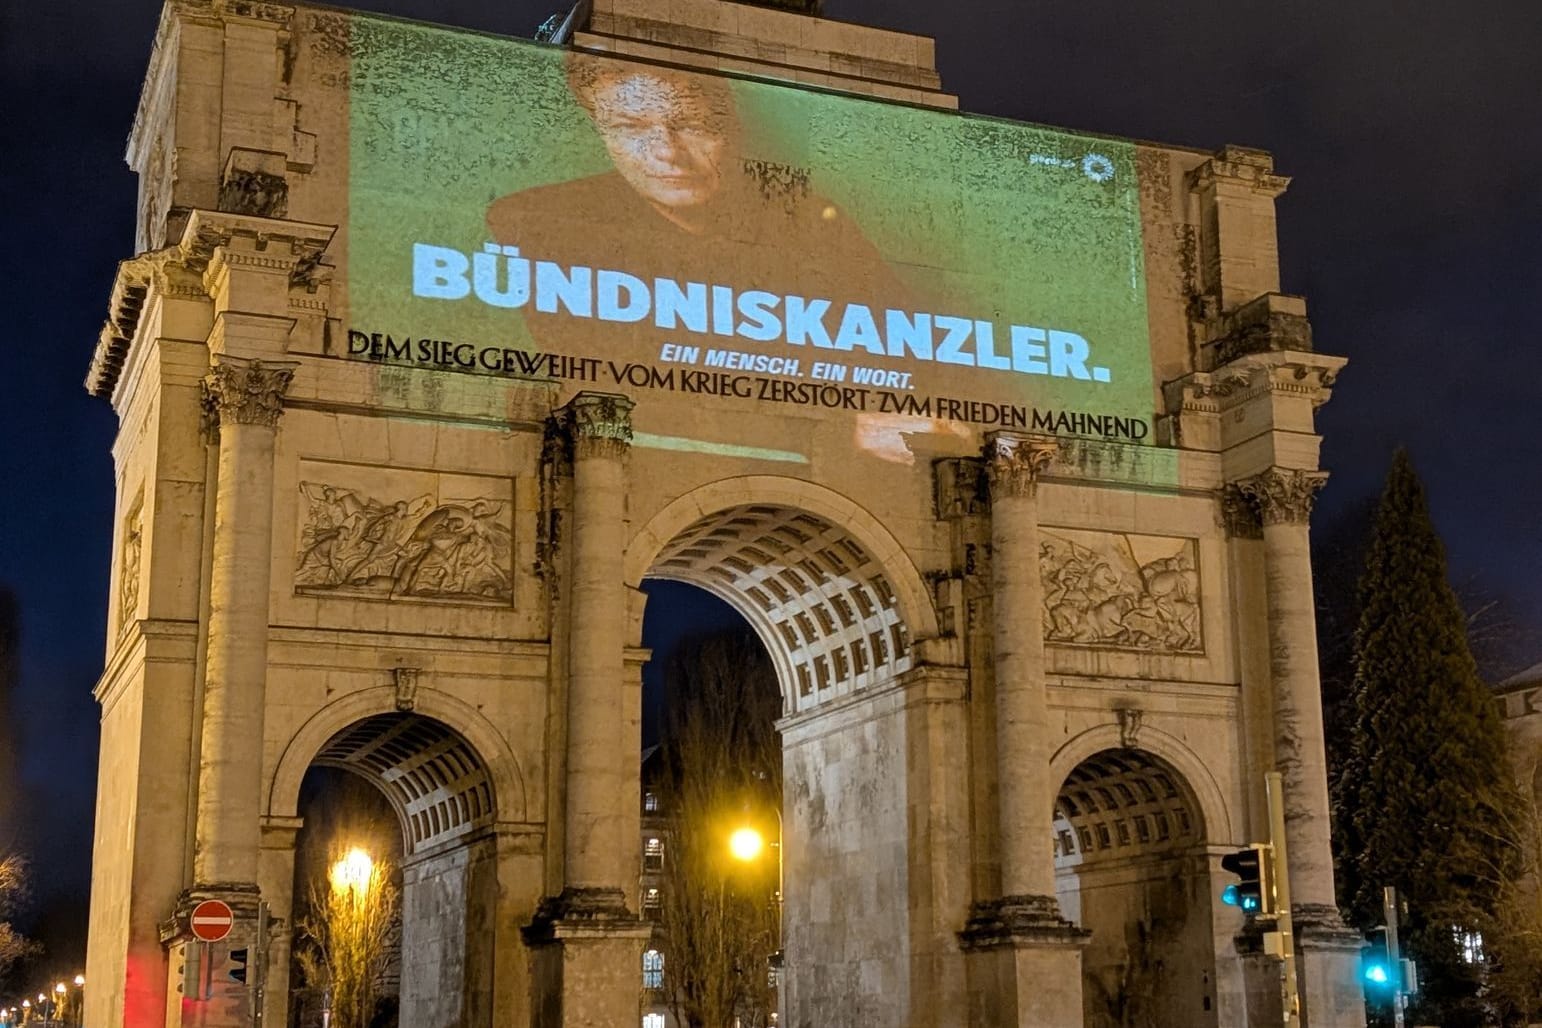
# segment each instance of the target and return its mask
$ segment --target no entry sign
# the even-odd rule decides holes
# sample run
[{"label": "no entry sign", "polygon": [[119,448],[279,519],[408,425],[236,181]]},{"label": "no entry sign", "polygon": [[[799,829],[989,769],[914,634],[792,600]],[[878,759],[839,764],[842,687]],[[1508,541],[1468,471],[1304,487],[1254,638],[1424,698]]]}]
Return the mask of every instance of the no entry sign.
[{"label": "no entry sign", "polygon": [[206,900],[199,903],[193,910],[190,917],[190,926],[192,933],[197,939],[207,942],[216,942],[224,939],[231,931],[234,920],[233,912],[226,902],[216,900]]}]

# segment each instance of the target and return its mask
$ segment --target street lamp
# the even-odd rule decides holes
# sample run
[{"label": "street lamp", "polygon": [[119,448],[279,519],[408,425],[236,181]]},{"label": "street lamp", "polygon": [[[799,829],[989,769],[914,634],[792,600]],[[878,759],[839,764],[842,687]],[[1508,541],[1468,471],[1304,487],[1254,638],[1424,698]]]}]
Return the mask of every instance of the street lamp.
[{"label": "street lamp", "polygon": [[373,859],[363,850],[356,847],[349,850],[347,854],[333,864],[329,878],[334,892],[362,895],[368,891],[373,870]]},{"label": "street lamp", "polygon": [[734,858],[744,862],[751,862],[757,860],[767,845],[775,849],[777,860],[777,888],[775,894],[776,922],[776,948],[771,958],[778,995],[780,996],[781,969],[783,961],[782,946],[784,886],[783,825],[780,808],[773,808],[776,814],[777,834],[775,841],[768,844],[756,828],[747,825],[734,831],[729,837],[729,849]]},{"label": "street lamp", "polygon": [[73,983],[76,989],[76,1006],[75,1011],[76,1015],[75,1022],[77,1026],[82,1026],[84,1021],[83,989],[85,984],[85,978],[83,974],[78,974],[73,978]]}]

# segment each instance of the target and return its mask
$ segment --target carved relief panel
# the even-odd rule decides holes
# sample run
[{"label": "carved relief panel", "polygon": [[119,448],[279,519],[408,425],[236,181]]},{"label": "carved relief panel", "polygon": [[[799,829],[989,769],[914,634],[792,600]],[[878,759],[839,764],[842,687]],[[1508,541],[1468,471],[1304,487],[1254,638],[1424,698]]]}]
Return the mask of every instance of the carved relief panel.
[{"label": "carved relief panel", "polygon": [[143,521],[143,493],[141,492],[132,505],[124,523],[120,555],[118,589],[118,631],[120,635],[136,620],[141,581]]},{"label": "carved relief panel", "polygon": [[370,599],[508,605],[513,599],[512,482],[497,478],[305,462],[301,464],[294,584],[296,592]]},{"label": "carved relief panel", "polygon": [[1041,531],[1040,564],[1044,595],[1044,638],[1051,643],[1140,650],[1161,653],[1202,653],[1201,604],[1196,541],[1183,538],[1046,528]]}]

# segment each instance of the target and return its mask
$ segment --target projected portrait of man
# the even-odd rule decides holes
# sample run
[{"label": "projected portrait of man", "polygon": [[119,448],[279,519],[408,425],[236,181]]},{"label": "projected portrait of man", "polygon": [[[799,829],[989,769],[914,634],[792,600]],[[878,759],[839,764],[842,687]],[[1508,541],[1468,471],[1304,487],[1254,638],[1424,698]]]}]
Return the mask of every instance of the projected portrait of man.
[{"label": "projected portrait of man", "polygon": [[661,215],[689,233],[700,233],[708,227],[712,205],[722,192],[724,167],[738,126],[726,82],[690,77],[660,69],[628,67],[590,61],[574,64],[570,79],[576,98],[589,113],[619,176]]},{"label": "projected portrait of man", "polygon": [[[618,269],[646,281],[654,276],[868,305],[874,310],[911,307],[918,302],[846,211],[815,190],[808,169],[750,154],[765,147],[746,139],[729,79],[576,54],[569,57],[567,79],[574,98],[587,114],[613,167],[609,172],[510,194],[493,202],[486,217],[491,235],[498,243],[517,246],[525,259]],[[753,345],[711,334],[659,330],[647,319],[628,324],[606,324],[526,307],[522,316],[537,346],[554,352],[640,361],[657,360],[662,343],[753,349]],[[886,460],[909,464],[914,460],[909,440],[944,427],[933,420],[863,414],[856,422],[854,446]],[[815,361],[874,362],[872,353],[779,347],[774,353],[801,358],[805,369]]]},{"label": "projected portrait of man", "polygon": [[[518,247],[526,259],[613,268],[646,280],[656,276],[783,293],[800,293],[881,307],[898,303],[906,294],[878,251],[843,210],[813,189],[807,169],[748,155],[730,81],[715,76],[575,54],[569,57],[568,86],[587,114],[613,167],[605,173],[519,191],[492,202],[486,216],[491,239]],[[586,354],[617,356],[602,344],[612,339],[630,344],[625,355],[640,360],[658,356],[638,343],[664,339],[647,324],[598,326],[527,310],[527,324],[537,343],[547,346],[583,339]],[[668,338],[686,344],[711,340],[683,338],[677,330]]]}]

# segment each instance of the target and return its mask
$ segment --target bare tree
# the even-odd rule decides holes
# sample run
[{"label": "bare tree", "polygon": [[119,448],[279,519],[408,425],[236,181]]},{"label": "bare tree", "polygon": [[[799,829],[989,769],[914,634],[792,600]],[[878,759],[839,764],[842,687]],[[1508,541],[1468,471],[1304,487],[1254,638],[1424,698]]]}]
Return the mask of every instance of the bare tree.
[{"label": "bare tree", "polygon": [[17,963],[39,951],[40,947],[17,932],[9,920],[28,893],[28,869],[25,859],[15,852],[0,856],[0,981],[4,981],[5,977]]},{"label": "bare tree", "polygon": [[312,885],[309,909],[296,925],[303,941],[295,957],[307,982],[324,984],[330,995],[331,1025],[335,1028],[368,1028],[376,1013],[379,981],[391,956],[391,939],[401,895],[388,864],[363,857],[362,851],[355,850],[338,858],[325,889]]},{"label": "bare tree", "polygon": [[[774,1005],[769,962],[779,943],[778,877],[781,752],[774,721],[781,708],[773,670],[757,639],[745,630],[714,635],[681,647],[666,674],[668,706],[663,747],[664,777],[660,791],[672,836],[662,878],[659,932],[665,957],[664,992],[677,1021],[687,1028],[757,1028],[767,1024]],[[756,862],[740,863],[729,852],[729,837],[736,828],[755,827],[770,844]]]}]

